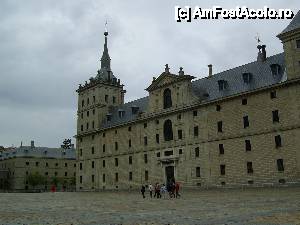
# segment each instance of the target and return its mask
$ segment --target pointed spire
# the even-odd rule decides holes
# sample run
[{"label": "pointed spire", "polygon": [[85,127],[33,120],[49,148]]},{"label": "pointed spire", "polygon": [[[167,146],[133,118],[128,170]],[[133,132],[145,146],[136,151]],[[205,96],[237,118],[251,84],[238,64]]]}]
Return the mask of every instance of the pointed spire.
[{"label": "pointed spire", "polygon": [[110,65],[110,60],[111,60],[109,56],[107,44],[107,38],[108,34],[107,27],[107,22],[106,20],[105,26],[105,30],[104,34],[105,38],[104,49],[101,59],[101,69],[105,69],[110,71],[111,70]]}]

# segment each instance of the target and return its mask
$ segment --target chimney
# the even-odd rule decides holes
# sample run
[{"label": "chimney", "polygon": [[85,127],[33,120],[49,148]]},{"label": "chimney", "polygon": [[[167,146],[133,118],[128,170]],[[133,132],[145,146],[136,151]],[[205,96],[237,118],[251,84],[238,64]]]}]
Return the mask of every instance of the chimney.
[{"label": "chimney", "polygon": [[208,77],[212,76],[212,64],[209,64],[208,66],[209,72],[208,76],[210,76]]},{"label": "chimney", "polygon": [[266,59],[266,45],[261,45],[262,51],[262,61],[265,61]]},{"label": "chimney", "polygon": [[31,148],[32,148],[36,147],[34,145],[34,141],[32,139],[31,144]]},{"label": "chimney", "polygon": [[257,47],[259,51],[258,53],[257,60],[259,62],[264,62],[266,59],[266,45],[258,45]]}]

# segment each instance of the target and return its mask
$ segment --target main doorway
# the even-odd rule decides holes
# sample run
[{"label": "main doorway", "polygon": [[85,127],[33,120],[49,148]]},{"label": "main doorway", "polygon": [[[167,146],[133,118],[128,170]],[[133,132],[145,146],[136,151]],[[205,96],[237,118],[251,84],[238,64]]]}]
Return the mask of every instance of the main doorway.
[{"label": "main doorway", "polygon": [[165,168],[166,180],[166,184],[170,183],[171,181],[175,181],[174,174],[174,166],[166,166]]}]

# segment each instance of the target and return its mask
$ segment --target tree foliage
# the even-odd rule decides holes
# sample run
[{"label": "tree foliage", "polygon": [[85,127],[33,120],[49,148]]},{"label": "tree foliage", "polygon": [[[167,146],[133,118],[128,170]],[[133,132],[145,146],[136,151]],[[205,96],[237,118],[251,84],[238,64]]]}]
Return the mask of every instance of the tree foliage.
[{"label": "tree foliage", "polygon": [[46,178],[38,173],[39,172],[34,172],[36,173],[30,173],[27,178],[28,184],[34,187],[38,185],[40,185],[45,184],[46,180]]}]

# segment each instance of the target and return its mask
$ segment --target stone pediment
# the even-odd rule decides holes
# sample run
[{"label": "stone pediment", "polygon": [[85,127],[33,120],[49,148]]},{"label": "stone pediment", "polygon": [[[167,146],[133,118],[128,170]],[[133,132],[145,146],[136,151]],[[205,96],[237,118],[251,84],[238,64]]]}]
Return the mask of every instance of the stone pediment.
[{"label": "stone pediment", "polygon": [[189,81],[195,78],[195,77],[188,75],[178,75],[172,74],[168,72],[163,72],[158,78],[153,80],[151,85],[145,90],[150,91],[164,87],[171,84],[179,82],[185,80],[189,80]]}]

